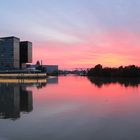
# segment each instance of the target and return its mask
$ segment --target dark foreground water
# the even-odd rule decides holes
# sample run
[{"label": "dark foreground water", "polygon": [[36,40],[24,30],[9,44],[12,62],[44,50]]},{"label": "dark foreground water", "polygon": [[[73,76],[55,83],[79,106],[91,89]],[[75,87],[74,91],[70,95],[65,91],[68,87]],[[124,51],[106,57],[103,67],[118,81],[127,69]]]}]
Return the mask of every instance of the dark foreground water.
[{"label": "dark foreground water", "polygon": [[0,140],[140,140],[140,88],[138,79],[104,79],[90,78],[74,76],[64,76],[57,78],[53,77],[42,83],[31,84],[18,84],[10,83],[12,84],[4,83],[0,83]]}]

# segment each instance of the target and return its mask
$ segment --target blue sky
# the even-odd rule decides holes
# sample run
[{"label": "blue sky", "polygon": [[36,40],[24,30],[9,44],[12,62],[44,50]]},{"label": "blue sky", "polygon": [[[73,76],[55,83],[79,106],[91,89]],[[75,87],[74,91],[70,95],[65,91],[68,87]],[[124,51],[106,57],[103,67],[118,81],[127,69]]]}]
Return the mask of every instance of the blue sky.
[{"label": "blue sky", "polygon": [[[99,30],[107,30],[111,28],[126,28],[132,31],[136,31],[139,30],[140,17],[140,9],[139,11],[140,4],[140,0],[105,0],[73,0],[26,0],[22,1],[16,0],[1,0],[0,11],[1,23],[1,30],[5,35],[10,33],[20,35],[24,37],[32,35],[32,31],[31,33],[30,30],[37,33],[41,25],[42,30],[45,28],[49,30],[53,30],[52,32],[56,30],[62,32],[77,30],[82,34],[87,33],[91,31],[95,32]],[[22,34],[18,33],[21,32]],[[23,32],[26,31],[26,33]],[[28,32],[29,29],[29,34]]]}]

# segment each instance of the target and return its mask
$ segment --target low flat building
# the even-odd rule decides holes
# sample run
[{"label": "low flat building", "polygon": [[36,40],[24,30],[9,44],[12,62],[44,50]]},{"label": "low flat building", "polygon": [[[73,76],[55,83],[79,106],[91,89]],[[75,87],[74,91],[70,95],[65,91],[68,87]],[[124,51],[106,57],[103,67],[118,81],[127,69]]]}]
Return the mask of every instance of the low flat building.
[{"label": "low flat building", "polygon": [[58,72],[58,65],[43,65],[43,67],[48,74],[54,74]]}]

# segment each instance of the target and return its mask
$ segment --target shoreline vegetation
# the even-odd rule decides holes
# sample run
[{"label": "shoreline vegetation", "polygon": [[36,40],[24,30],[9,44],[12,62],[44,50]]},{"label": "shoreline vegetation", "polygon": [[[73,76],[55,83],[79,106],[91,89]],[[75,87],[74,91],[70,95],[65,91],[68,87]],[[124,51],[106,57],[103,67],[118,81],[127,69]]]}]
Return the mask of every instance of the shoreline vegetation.
[{"label": "shoreline vegetation", "polygon": [[87,76],[90,77],[110,77],[125,78],[140,78],[140,67],[134,65],[126,66],[125,67],[121,66],[117,68],[103,67],[101,67],[103,66],[99,64],[97,65],[93,68],[87,70]]}]

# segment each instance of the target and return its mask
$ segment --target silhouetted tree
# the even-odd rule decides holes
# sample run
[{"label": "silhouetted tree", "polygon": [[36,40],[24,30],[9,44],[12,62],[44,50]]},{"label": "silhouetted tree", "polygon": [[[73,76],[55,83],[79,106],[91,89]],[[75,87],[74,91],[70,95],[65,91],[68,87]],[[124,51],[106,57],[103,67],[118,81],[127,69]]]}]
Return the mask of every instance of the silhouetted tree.
[{"label": "silhouetted tree", "polygon": [[109,68],[107,67],[103,68],[102,65],[99,64],[95,66],[95,67],[88,70],[87,73],[88,76],[105,77],[140,77],[140,67],[138,67],[134,65],[127,66],[125,67],[121,66],[117,68]]},{"label": "silhouetted tree", "polygon": [[38,62],[37,60],[36,65],[36,66],[40,66],[41,65],[39,60]]}]

